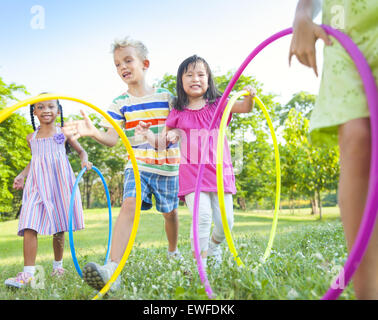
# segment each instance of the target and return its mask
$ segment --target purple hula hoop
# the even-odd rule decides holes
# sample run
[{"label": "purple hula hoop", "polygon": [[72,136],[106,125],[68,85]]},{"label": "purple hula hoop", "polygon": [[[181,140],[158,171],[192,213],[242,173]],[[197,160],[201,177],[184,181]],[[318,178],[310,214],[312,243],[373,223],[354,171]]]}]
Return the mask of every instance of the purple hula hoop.
[{"label": "purple hula hoop", "polygon": [[[362,259],[373,231],[376,218],[378,211],[378,148],[377,143],[378,127],[378,92],[373,75],[365,58],[358,48],[348,36],[343,33],[328,26],[322,25],[326,32],[337,39],[348,53],[356,66],[362,80],[370,112],[371,134],[371,161],[369,183],[369,190],[364,213],[356,240],[344,267],[334,282],[335,286],[340,280],[344,280],[344,284],[343,288],[335,288],[333,284],[322,298],[323,300],[336,299],[341,294],[345,286],[348,284],[359,265]],[[209,298],[213,298],[213,293],[204,269],[199,248],[198,225],[198,215],[200,191],[204,165],[204,153],[201,157],[201,162],[197,172],[193,218],[193,232],[195,255],[197,262],[197,266],[200,277]],[[215,122],[219,117],[223,106],[233,87],[246,67],[258,53],[268,45],[278,39],[292,33],[292,27],[281,31],[273,35],[258,45],[245,60],[231,79],[222,96],[216,110],[212,121],[209,126],[208,130],[214,129]],[[203,150],[207,150],[209,141],[206,141]]]}]

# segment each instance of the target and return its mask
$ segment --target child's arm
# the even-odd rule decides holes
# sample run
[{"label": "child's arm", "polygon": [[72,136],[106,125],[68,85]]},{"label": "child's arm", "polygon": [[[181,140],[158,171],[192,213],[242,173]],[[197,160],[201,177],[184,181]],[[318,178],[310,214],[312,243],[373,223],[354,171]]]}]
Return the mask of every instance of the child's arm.
[{"label": "child's arm", "polygon": [[88,161],[88,155],[87,153],[80,144],[77,140],[73,140],[70,136],[68,139],[67,137],[67,142],[73,147],[78,154],[81,160],[81,166],[82,168],[87,167],[87,168],[89,171],[92,167],[92,163]]},{"label": "child's arm", "polygon": [[135,130],[135,134],[143,137],[147,139],[148,143],[156,149],[158,150],[162,150],[166,149],[169,143],[177,143],[180,137],[179,132],[175,129],[170,128],[165,126],[160,135],[154,134],[149,128],[151,124],[140,121],[138,125],[136,126]]},{"label": "child's arm", "polygon": [[[30,170],[30,161],[27,166],[24,169],[19,175],[15,177],[14,181],[13,186],[14,189],[19,190],[23,189],[24,183],[24,179],[27,177]],[[32,138],[33,132],[26,137],[26,139],[29,147],[30,149],[30,139]]]},{"label": "child's arm", "polygon": [[105,132],[98,130],[93,124],[87,115],[81,110],[80,111],[84,119],[85,120],[79,120],[75,121],[65,122],[64,126],[62,129],[64,134],[72,141],[84,136],[88,136],[92,138],[98,142],[107,146],[111,147],[115,146],[117,142],[119,137],[117,132],[114,128],[110,128]]},{"label": "child's arm", "polygon": [[234,105],[231,110],[231,113],[248,113],[252,111],[254,105],[254,101],[253,99],[256,95],[256,89],[249,85],[247,85],[242,89],[247,91],[251,94],[243,97],[245,98],[241,101],[236,101]]},{"label": "child's arm", "polygon": [[326,45],[331,45],[332,42],[327,34],[322,27],[312,22],[314,7],[314,0],[299,0],[297,6],[293,26],[293,36],[291,42],[289,53],[289,65],[290,65],[292,56],[295,55],[300,62],[305,65],[312,68],[318,77],[316,59],[315,43],[319,37],[324,41]]},{"label": "child's arm", "polygon": [[30,161],[28,164],[20,174],[14,179],[13,188],[17,190],[22,190],[24,185],[24,180],[27,176],[29,172],[30,168]]}]

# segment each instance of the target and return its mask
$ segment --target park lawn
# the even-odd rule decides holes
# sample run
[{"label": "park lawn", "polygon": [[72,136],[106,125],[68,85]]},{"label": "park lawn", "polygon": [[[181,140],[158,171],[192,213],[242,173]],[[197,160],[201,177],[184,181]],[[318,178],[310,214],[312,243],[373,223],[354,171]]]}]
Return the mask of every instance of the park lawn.
[{"label": "park lawn", "polygon": [[[225,242],[223,262],[219,269],[208,269],[209,280],[217,299],[269,300],[284,299],[320,299],[329,287],[332,280],[343,265],[347,257],[342,226],[339,217],[338,208],[324,208],[323,220],[319,221],[317,216],[309,215],[309,209],[298,210],[293,213],[283,209],[279,214],[279,222],[271,256],[264,264],[259,264],[268,241],[273,215],[272,211],[254,211],[244,212],[236,210],[233,234],[235,245],[246,267],[243,268],[236,266]],[[179,234],[179,247],[185,258],[185,263],[167,260],[166,255],[167,245],[163,217],[155,211],[142,212],[135,242],[128,260],[121,274],[123,285],[121,290],[109,295],[104,299],[207,299],[206,295],[191,257],[189,237],[191,215],[185,207],[180,207],[179,212],[180,229]],[[23,238],[16,235],[18,220],[0,222],[0,299],[57,299],[76,300],[93,298],[97,292],[84,283],[78,275],[72,261],[67,232],[65,242],[64,265],[68,272],[63,279],[54,279],[50,276],[53,256],[51,236],[39,236],[37,263],[39,271],[39,282],[45,288],[18,290],[9,290],[3,284],[6,278],[15,276],[23,268],[22,247]],[[107,245],[108,227],[108,216],[107,209],[85,209],[85,229],[74,233],[76,255],[82,268],[88,261],[104,262]],[[344,291],[339,299],[356,299],[350,284]],[[113,225],[120,209],[113,208]]]}]

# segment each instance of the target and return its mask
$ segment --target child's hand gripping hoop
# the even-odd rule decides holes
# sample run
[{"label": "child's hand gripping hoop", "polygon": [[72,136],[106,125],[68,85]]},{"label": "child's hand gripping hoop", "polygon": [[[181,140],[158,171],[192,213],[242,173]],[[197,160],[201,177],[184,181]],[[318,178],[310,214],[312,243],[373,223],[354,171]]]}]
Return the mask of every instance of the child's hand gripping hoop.
[{"label": "child's hand gripping hoop", "polygon": [[[82,279],[83,275],[76,256],[73,237],[73,209],[75,201],[75,197],[79,182],[81,178],[87,169],[85,166],[80,172],[77,177],[73,188],[70,200],[69,213],[69,240],[71,253],[74,265],[78,273]],[[103,184],[105,191],[107,199],[109,218],[109,229],[107,250],[105,258],[105,264],[108,262],[110,251],[112,236],[112,220],[111,203],[109,191],[105,180],[103,176],[97,167],[92,166],[92,168],[99,176]]]},{"label": "child's hand gripping hoop", "polygon": [[132,163],[136,184],[136,205],[134,221],[129,241],[120,262],[117,267],[112,276],[102,289],[99,291],[93,299],[95,300],[104,295],[110,288],[121,272],[125,265],[132,248],[136,235],[140,217],[141,203],[141,185],[139,171],[133,150],[124,132],[114,120],[104,111],[92,104],[80,99],[71,97],[53,94],[45,94],[30,98],[29,98],[19,102],[12,106],[4,109],[0,111],[0,123],[7,119],[11,115],[20,108],[30,104],[34,104],[41,101],[54,100],[60,99],[65,100],[69,100],[84,104],[98,112],[110,123],[117,132],[126,148]]},{"label": "child's hand gripping hoop", "polygon": [[[343,33],[328,26],[322,25],[323,29],[330,35],[337,39],[347,52],[353,61],[361,78],[364,88],[370,113],[371,135],[371,160],[368,197],[366,201],[364,213],[355,242],[348,258],[342,270],[322,299],[336,299],[342,292],[351,279],[354,273],[357,269],[362,259],[367,247],[375,225],[376,217],[378,213],[378,108],[378,92],[374,77],[366,60],[362,53],[349,37]],[[214,129],[216,121],[220,116],[222,108],[233,87],[246,67],[258,53],[268,45],[278,39],[292,33],[292,27],[281,31],[273,35],[258,45],[244,61],[228,84],[220,100],[208,130]],[[195,255],[198,269],[202,283],[204,283],[206,291],[209,297],[212,298],[213,294],[204,270],[199,248],[198,227],[198,213],[200,192],[204,167],[202,158],[197,173],[194,205],[193,220],[193,231]],[[209,141],[206,141],[203,150],[207,150]]]},{"label": "child's hand gripping hoop", "polygon": [[[240,258],[235,248],[232,236],[228,225],[224,197],[223,170],[223,160],[224,140],[227,123],[232,108],[238,98],[250,94],[246,91],[242,91],[235,94],[229,101],[223,113],[219,130],[217,146],[217,161],[216,165],[218,197],[222,220],[223,227],[226,239],[230,250],[233,255],[235,260],[239,266],[244,266],[244,264]],[[276,176],[276,188],[275,209],[274,211],[272,227],[267,247],[263,256],[262,263],[269,257],[276,232],[278,219],[278,212],[280,203],[281,181],[280,160],[278,144],[273,125],[268,112],[261,100],[256,96],[254,99],[261,109],[267,121],[269,127],[273,142],[275,154]]]}]

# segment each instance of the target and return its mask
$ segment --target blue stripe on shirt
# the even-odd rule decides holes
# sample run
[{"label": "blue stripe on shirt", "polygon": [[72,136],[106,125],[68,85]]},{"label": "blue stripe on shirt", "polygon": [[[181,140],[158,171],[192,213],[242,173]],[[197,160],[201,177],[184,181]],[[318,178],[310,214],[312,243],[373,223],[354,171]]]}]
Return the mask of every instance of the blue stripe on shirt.
[{"label": "blue stripe on shirt", "polygon": [[122,116],[118,114],[111,111],[106,112],[114,119],[119,120],[124,120],[126,119]]},{"label": "blue stripe on shirt", "polygon": [[152,109],[168,109],[169,107],[169,105],[167,101],[162,101],[164,102],[155,102],[139,104],[128,106],[126,105],[121,108],[120,111],[123,115],[126,112],[140,111]]},{"label": "blue stripe on shirt", "polygon": [[[133,145],[132,148],[135,149],[156,149],[148,143],[142,143],[144,144],[137,145]],[[166,149],[176,148],[178,147],[178,143],[172,144],[173,143],[169,143]]]}]

